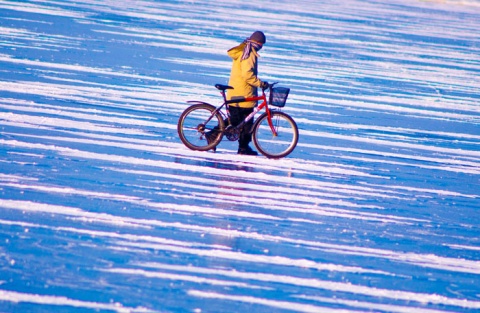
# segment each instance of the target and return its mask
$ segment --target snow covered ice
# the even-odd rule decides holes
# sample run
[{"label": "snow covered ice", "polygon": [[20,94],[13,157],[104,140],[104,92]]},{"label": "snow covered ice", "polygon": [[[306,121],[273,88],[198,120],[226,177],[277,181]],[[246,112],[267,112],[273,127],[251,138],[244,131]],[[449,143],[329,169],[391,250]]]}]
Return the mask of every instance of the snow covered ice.
[{"label": "snow covered ice", "polygon": [[[48,0],[0,1],[0,312],[480,312],[480,32],[480,1],[355,0],[287,1],[151,1]],[[236,143],[223,140],[216,153],[189,151],[179,140],[175,129],[178,117],[192,99],[219,105],[221,98],[213,84],[227,84],[231,62],[225,52],[256,30],[265,31],[267,43],[260,53],[259,77],[292,89],[284,110],[297,121],[301,138],[293,154],[281,160],[236,155]]]}]

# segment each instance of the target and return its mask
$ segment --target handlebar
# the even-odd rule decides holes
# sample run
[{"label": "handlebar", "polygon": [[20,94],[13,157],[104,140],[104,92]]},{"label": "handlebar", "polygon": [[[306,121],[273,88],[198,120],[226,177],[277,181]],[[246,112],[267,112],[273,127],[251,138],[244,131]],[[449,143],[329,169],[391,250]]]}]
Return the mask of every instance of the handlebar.
[{"label": "handlebar", "polygon": [[279,83],[278,82],[270,83],[266,82],[267,84],[268,85],[264,88],[262,88],[263,93],[266,89],[268,89],[275,87],[273,86]]}]

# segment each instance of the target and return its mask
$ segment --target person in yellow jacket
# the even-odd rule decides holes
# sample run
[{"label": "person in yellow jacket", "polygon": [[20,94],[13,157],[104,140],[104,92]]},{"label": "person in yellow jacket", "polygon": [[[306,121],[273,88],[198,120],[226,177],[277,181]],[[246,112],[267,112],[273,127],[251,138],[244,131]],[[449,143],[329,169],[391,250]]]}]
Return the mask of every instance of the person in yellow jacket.
[{"label": "person in yellow jacket", "polygon": [[[255,31],[252,35],[239,45],[228,50],[228,54],[233,61],[228,85],[234,88],[227,91],[227,101],[239,97],[250,97],[257,96],[257,87],[266,88],[269,84],[265,81],[261,81],[257,76],[257,63],[259,56],[257,52],[261,49],[266,42],[266,38],[263,32],[259,31]],[[257,103],[255,102],[247,102],[233,103],[229,105],[229,110],[233,126],[240,124],[254,109]],[[243,128],[240,133],[238,154],[251,155],[259,155],[256,151],[252,150],[249,145],[252,137],[251,132],[251,128],[253,124],[253,118]]]}]

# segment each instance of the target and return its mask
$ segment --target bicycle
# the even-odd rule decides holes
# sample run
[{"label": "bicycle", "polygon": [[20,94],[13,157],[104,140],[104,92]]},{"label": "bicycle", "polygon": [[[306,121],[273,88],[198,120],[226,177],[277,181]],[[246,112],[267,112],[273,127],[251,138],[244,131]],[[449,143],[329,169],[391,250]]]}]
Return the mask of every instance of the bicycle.
[{"label": "bicycle", "polygon": [[[262,89],[262,96],[248,97],[240,97],[230,100],[226,100],[226,90],[234,88],[230,86],[218,84],[214,85],[220,92],[223,98],[223,103],[217,107],[203,101],[187,101],[193,104],[182,112],[179,118],[177,126],[178,135],[185,146],[192,150],[203,151],[211,150],[216,151],[216,147],[221,141],[224,135],[230,141],[238,140],[242,127],[261,110],[266,109],[254,123],[251,129],[253,143],[260,153],[269,158],[279,159],[286,156],[294,150],[298,142],[299,134],[297,125],[293,118],[280,110],[285,105],[290,89],[283,87],[273,87],[278,83],[273,83]],[[231,125],[228,105],[247,101],[262,101],[246,119],[236,126]],[[267,101],[265,89],[269,89],[269,96]],[[279,108],[270,110],[269,105]],[[226,114],[221,110],[226,107]]]}]

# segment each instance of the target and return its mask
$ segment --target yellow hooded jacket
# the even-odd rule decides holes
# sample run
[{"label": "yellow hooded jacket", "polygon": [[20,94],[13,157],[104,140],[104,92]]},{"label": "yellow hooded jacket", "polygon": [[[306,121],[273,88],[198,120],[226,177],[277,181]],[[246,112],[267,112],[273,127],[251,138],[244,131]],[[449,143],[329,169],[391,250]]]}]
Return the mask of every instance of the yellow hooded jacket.
[{"label": "yellow hooded jacket", "polygon": [[[250,97],[257,96],[257,87],[260,87],[261,81],[257,76],[257,60],[259,56],[253,48],[248,58],[244,60],[241,59],[245,45],[245,43],[240,44],[240,45],[228,50],[228,54],[233,60],[232,68],[228,85],[234,88],[227,91],[227,100],[234,99],[240,97]],[[243,102],[230,104],[230,106],[245,108],[252,108],[257,104],[256,100],[251,102]]]}]

